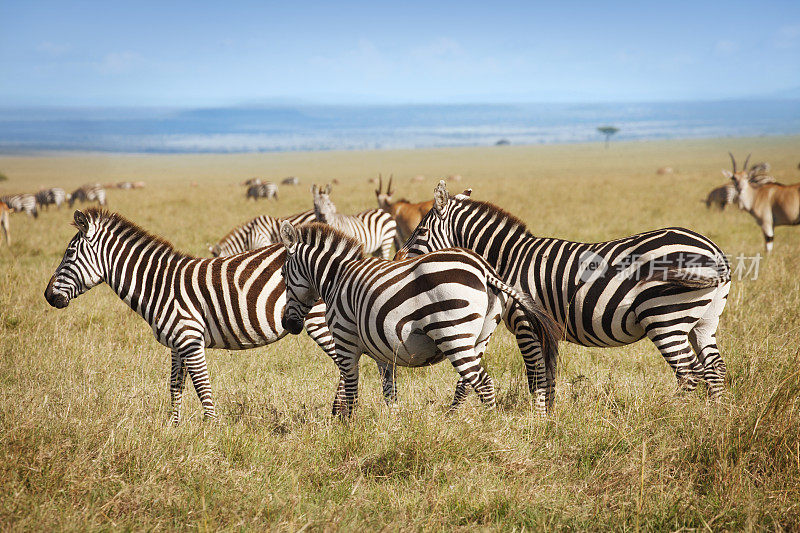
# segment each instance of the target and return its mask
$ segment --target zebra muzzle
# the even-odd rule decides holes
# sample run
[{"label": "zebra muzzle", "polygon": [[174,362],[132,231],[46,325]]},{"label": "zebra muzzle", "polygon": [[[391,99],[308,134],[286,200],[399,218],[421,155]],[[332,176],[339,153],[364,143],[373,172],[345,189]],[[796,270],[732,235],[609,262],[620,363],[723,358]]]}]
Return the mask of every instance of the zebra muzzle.
[{"label": "zebra muzzle", "polygon": [[60,309],[67,307],[69,303],[67,296],[61,293],[56,293],[53,289],[53,284],[52,279],[46,289],[44,294],[45,298],[50,305],[55,308]]},{"label": "zebra muzzle", "polygon": [[292,334],[297,335],[301,333],[303,329],[303,321],[296,318],[288,317],[284,315],[281,321],[283,328],[288,331]]}]

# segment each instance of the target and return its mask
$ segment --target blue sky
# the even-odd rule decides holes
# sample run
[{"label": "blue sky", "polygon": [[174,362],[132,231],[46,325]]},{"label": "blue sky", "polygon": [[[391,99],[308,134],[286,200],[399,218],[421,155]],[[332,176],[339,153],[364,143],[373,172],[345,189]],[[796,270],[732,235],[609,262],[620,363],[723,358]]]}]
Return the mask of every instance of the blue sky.
[{"label": "blue sky", "polygon": [[48,2],[1,0],[0,5],[0,106],[56,105],[77,106],[219,106],[284,102],[353,103],[462,102],[631,101],[734,98],[771,95],[800,97],[800,1],[548,2],[300,2]]}]

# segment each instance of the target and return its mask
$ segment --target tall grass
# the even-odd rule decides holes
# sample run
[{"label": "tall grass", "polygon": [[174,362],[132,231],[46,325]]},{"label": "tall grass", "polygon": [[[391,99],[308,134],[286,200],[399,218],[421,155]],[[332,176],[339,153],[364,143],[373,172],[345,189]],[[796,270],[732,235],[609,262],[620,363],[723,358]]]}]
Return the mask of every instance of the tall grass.
[{"label": "tall grass", "polygon": [[[198,399],[189,390],[182,426],[168,426],[169,351],[156,343],[148,326],[105,287],[98,287],[59,311],[48,307],[41,294],[74,231],[69,210],[45,212],[35,221],[19,214],[12,217],[13,246],[0,248],[0,524],[12,529],[303,529],[592,529],[797,529],[800,525],[800,382],[798,371],[800,234],[793,228],[778,228],[774,253],[760,263],[757,279],[735,280],[719,332],[719,342],[730,373],[724,400],[707,405],[705,390],[679,397],[670,369],[648,341],[609,350],[562,344],[557,409],[547,421],[536,420],[513,337],[499,328],[485,360],[498,388],[498,410],[486,413],[473,395],[461,411],[445,415],[457,377],[449,365],[399,372],[400,407],[394,412],[384,408],[374,364],[362,363],[361,403],[353,420],[346,424],[331,420],[330,408],[337,376],[333,365],[304,334],[255,351],[210,351],[210,373],[221,422],[202,423]],[[429,198],[440,175],[461,174],[465,180],[450,188],[474,187],[473,197],[493,201],[524,218],[535,233],[582,240],[603,240],[666,225],[683,225],[710,236],[730,254],[752,256],[762,251],[761,233],[749,216],[732,208],[723,213],[708,211],[699,200],[722,180],[728,149],[770,161],[780,182],[797,182],[796,138],[695,141],[583,145],[411,151],[211,156],[117,156],[1,157],[0,162],[12,177],[4,186],[9,192],[128,179],[148,181],[145,191],[109,191],[110,207],[198,256],[235,225],[259,213],[289,214],[310,206],[309,183],[340,179],[332,197],[343,213],[376,205],[368,177],[394,172],[398,193],[414,199]],[[300,175],[301,187],[280,189],[281,202],[247,202],[237,182],[252,176],[278,177]],[[656,167],[675,167],[673,176],[656,176]],[[407,179],[419,173],[430,177],[420,185]]]}]

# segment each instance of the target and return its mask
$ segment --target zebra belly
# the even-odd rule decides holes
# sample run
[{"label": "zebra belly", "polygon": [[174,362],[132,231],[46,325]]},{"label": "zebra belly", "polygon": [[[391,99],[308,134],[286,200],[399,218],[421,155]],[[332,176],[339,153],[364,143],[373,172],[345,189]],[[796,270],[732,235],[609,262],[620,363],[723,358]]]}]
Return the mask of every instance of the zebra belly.
[{"label": "zebra belly", "polygon": [[367,352],[372,358],[382,362],[408,367],[417,367],[431,365],[439,362],[444,358],[444,354],[437,350],[435,342],[426,334],[420,330],[413,331],[403,339],[398,341],[394,346],[389,347],[387,346],[385,350],[379,351],[373,349]]}]

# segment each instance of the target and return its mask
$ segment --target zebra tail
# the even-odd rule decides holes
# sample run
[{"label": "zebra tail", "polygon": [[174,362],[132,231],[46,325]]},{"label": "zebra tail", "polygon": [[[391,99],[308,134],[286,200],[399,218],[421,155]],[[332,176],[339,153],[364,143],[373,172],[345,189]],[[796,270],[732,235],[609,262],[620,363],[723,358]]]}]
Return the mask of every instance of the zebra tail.
[{"label": "zebra tail", "polygon": [[716,287],[731,280],[731,274],[729,265],[726,260],[722,265],[718,265],[717,273],[712,275],[698,272],[695,269],[670,267],[660,272],[655,273],[648,278],[647,281],[661,281],[670,284],[692,289],[700,289]]},{"label": "zebra tail", "polygon": [[561,327],[541,305],[528,295],[521,293],[496,276],[490,266],[486,276],[489,284],[507,294],[519,304],[530,321],[541,341],[544,358],[546,375],[549,383],[555,383],[558,354],[558,345],[563,333]]}]

